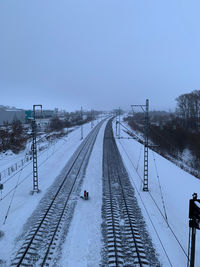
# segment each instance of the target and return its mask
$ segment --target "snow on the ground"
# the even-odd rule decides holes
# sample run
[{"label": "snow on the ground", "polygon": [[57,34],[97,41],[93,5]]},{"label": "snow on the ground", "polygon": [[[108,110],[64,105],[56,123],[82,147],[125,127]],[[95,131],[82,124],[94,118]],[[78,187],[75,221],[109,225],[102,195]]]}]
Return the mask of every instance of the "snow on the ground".
[{"label": "snow on the ground", "polygon": [[[9,150],[3,153],[0,153],[0,178],[3,183],[3,179],[7,178],[12,175],[17,171],[23,166],[28,164],[31,160],[32,152],[31,147],[32,143],[32,139],[30,138],[27,143],[25,149],[16,154]],[[52,133],[44,134],[40,134],[37,138],[37,154],[39,158],[41,154],[42,154],[59,140],[58,138],[51,139],[47,142],[46,137],[49,137],[59,133],[57,132],[50,132]],[[72,131],[76,129],[78,126],[74,126],[76,127],[62,129],[64,130],[62,131],[67,134],[67,133]]]},{"label": "snow on the ground", "polygon": [[[132,183],[135,189],[136,195],[149,231],[159,256],[160,261],[163,265],[165,267],[169,266],[180,267],[186,266],[187,258],[170,229],[171,228],[187,255],[189,228],[188,226],[189,200],[194,192],[196,192],[200,198],[200,180],[187,173],[175,165],[158,154],[149,150],[149,190],[150,194],[142,191],[143,167],[144,154],[143,145],[142,145],[133,139],[116,139],[118,147]],[[169,224],[169,228],[152,199],[150,195],[151,194],[163,215],[164,213],[157,175],[156,166],[157,168],[164,199]],[[200,266],[200,234],[197,229],[196,266]],[[120,135],[126,138],[129,137],[123,130]],[[113,123],[113,129],[115,129],[115,125]]]},{"label": "snow on the ground", "polygon": [[98,135],[89,161],[84,180],[82,186],[82,196],[85,189],[89,194],[89,200],[83,200],[82,198],[78,201],[66,240],[63,246],[63,252],[62,257],[60,261],[59,266],[72,267],[70,266],[83,267],[92,267],[100,265],[101,257],[101,224],[102,220],[101,218],[102,196],[102,165],[103,145],[103,141],[104,131],[106,123],[104,123]]},{"label": "snow on the ground", "polygon": [[[24,223],[32,213],[48,188],[59,174],[72,154],[80,143],[80,128],[69,134],[69,137],[61,139],[38,158],[39,172],[39,187],[42,191],[38,194],[30,195],[32,188],[32,164],[30,164],[6,183],[4,187],[2,197],[12,188],[17,184],[17,180],[21,181],[26,177],[28,178],[16,189],[12,204],[5,224],[3,224],[10,203],[13,196],[13,191],[6,197],[0,201],[0,231],[4,231],[4,235],[0,240],[0,259],[5,260],[9,258],[12,254],[15,243],[15,239],[22,231]],[[61,266],[74,266],[78,267],[91,266],[98,266],[101,259],[101,215],[102,187],[101,183],[102,175],[102,161],[104,125],[97,138],[88,166],[82,188],[82,193],[85,188],[89,193],[90,199],[87,201],[80,199],[77,204],[68,236],[63,246],[63,256],[60,261]],[[149,188],[151,193],[162,213],[164,214],[159,186],[153,158],[155,157],[167,213],[168,222],[187,254],[188,238],[188,218],[189,200],[195,191],[200,197],[200,180],[185,172],[175,165],[157,154],[149,150]],[[117,139],[117,144],[130,177],[132,183],[135,188],[136,195],[149,231],[156,249],[159,255],[159,258],[164,267],[172,266],[177,267],[181,267],[186,266],[187,259],[175,238],[158,210],[149,193],[142,191],[143,165],[143,146],[132,139]],[[197,230],[196,266],[200,266],[200,254],[199,233]],[[84,130],[84,137],[91,129],[89,123],[83,126]],[[129,136],[121,130],[121,135],[127,138]],[[18,160],[16,155],[10,156]]]},{"label": "snow on the ground", "polygon": [[[32,195],[30,194],[33,185],[32,170],[32,164],[27,165],[24,169],[11,178],[4,186],[4,188],[0,197],[0,231],[3,231],[4,236],[0,238],[0,260],[4,261],[11,257],[14,247],[16,237],[22,232],[23,226],[29,216],[30,216],[45,193],[47,188],[52,184],[55,179],[59,174],[73,153],[80,144],[81,143],[80,136],[81,138],[80,128],[78,128],[70,133],[68,137],[63,138],[53,145],[38,157],[38,165],[39,167],[38,172],[40,193]],[[91,130],[91,123],[83,125],[84,138]],[[17,184],[21,184],[16,189],[16,190],[9,193],[10,189],[15,187]],[[4,223],[7,212],[9,213],[5,224]],[[17,154],[14,156],[17,162]],[[21,157],[21,152],[18,156]]]}]

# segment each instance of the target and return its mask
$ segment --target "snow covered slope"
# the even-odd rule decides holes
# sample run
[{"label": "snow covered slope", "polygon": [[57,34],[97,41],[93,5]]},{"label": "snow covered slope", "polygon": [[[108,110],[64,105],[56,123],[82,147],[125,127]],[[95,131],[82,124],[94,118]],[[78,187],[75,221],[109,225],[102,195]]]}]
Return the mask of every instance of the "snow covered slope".
[{"label": "snow covered slope", "polygon": [[[186,266],[187,258],[185,254],[187,254],[189,229],[188,224],[189,200],[194,192],[196,192],[200,198],[200,180],[185,172],[175,165],[149,149],[149,192],[142,192],[143,166],[143,145],[132,139],[117,139],[117,144],[128,172],[132,183],[135,189],[137,197],[153,241],[159,254],[159,258],[164,267],[170,266],[181,267]],[[200,266],[200,234],[197,230],[196,265],[196,266]],[[166,211],[165,215],[160,189],[161,186]],[[121,130],[121,136],[125,138],[130,137]],[[168,220],[169,226],[166,222],[166,215]],[[113,124],[113,129],[116,127]]]},{"label": "snow covered slope", "polygon": [[[38,158],[39,174],[39,189],[42,191],[38,194],[31,195],[30,192],[32,189],[32,164],[27,165],[22,171],[20,171],[9,180],[4,186],[0,201],[0,231],[3,231],[4,236],[0,238],[0,259],[3,267],[3,262],[10,259],[15,246],[15,239],[19,236],[22,231],[24,224],[36,207],[40,200],[44,195],[47,189],[61,172],[68,160],[81,142],[80,137],[81,137],[80,128],[78,128],[70,133],[69,137],[61,139]],[[84,136],[85,136],[90,132],[91,128],[90,123],[83,126]],[[17,190],[9,191],[17,185]],[[8,214],[7,221],[4,220]]]}]

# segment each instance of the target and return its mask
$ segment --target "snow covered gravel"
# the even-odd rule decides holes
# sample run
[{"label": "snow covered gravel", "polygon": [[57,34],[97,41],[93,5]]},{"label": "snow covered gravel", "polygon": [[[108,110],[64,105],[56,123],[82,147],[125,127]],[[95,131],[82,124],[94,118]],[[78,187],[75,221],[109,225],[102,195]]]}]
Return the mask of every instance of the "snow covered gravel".
[{"label": "snow covered gravel", "polygon": [[58,265],[60,266],[71,267],[92,267],[99,266],[101,259],[101,238],[102,240],[101,231],[101,224],[102,220],[101,217],[102,195],[102,165],[103,145],[103,141],[104,131],[106,123],[104,123],[98,135],[89,161],[84,180],[82,186],[82,196],[85,189],[89,192],[89,200],[80,199],[77,203],[76,207],[69,231],[65,242],[63,245],[63,251],[61,259]]}]

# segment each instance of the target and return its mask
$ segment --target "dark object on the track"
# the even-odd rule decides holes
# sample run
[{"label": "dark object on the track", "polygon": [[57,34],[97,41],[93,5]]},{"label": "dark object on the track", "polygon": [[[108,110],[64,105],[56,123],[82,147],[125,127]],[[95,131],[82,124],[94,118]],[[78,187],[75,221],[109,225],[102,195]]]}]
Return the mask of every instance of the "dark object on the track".
[{"label": "dark object on the track", "polygon": [[84,197],[82,197],[86,200],[88,200],[89,196],[89,194],[85,189],[84,191]]},{"label": "dark object on the track", "polygon": [[89,198],[89,194],[85,189],[84,191],[84,195],[79,197],[83,199],[85,200],[88,200]]}]

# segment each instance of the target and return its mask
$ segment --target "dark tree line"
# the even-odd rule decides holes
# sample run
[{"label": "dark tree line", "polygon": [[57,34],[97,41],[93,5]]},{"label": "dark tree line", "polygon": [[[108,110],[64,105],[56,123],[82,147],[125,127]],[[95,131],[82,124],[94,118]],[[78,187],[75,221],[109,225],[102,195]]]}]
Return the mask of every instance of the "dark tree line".
[{"label": "dark tree line", "polygon": [[20,120],[14,120],[11,125],[8,125],[6,122],[3,127],[0,128],[0,151],[6,151],[10,149],[11,150],[15,153],[17,153],[21,150],[25,148],[28,137],[28,136]]},{"label": "dark tree line", "polygon": [[191,129],[199,129],[200,127],[200,90],[195,90],[190,93],[184,94],[183,94],[176,98],[177,104],[176,114],[179,118],[181,122],[183,127],[188,127]]},{"label": "dark tree line", "polygon": [[[21,150],[25,149],[25,148],[27,141],[31,136],[24,127],[22,123],[18,120],[14,120],[11,124],[6,123],[5,121],[4,126],[0,127],[0,152],[10,150],[14,152],[14,153],[18,153]],[[65,118],[61,119],[59,117],[55,117],[51,118],[49,125],[47,127],[46,131],[49,132],[55,131],[59,131],[63,134],[62,130],[65,128],[68,128],[79,125],[89,122],[94,119],[94,118],[97,113],[94,113],[92,117],[90,112],[84,112],[84,116],[81,116],[80,111],[78,112],[70,113],[66,113],[66,114]],[[41,127],[37,127],[38,130]]]},{"label": "dark tree line", "polygon": [[81,125],[85,123],[90,122],[93,118],[89,115],[88,114],[87,118],[83,119],[81,115],[77,115],[73,117],[69,119],[70,118],[66,117],[63,120],[58,117],[54,117],[50,120],[49,131],[60,131],[65,128],[69,128],[74,126]]},{"label": "dark tree line", "polygon": [[[189,150],[192,156],[190,160],[188,157],[188,164],[198,170],[200,170],[200,91],[193,91],[190,93],[181,95],[176,98],[177,103],[176,112],[172,113],[162,112],[149,112],[150,118],[149,138],[152,143],[158,145],[158,148],[156,148],[161,154],[165,155],[169,155],[177,159],[181,158],[185,149]],[[130,116],[125,119],[128,123],[132,129],[144,133],[144,113],[136,113],[132,116]]]}]

